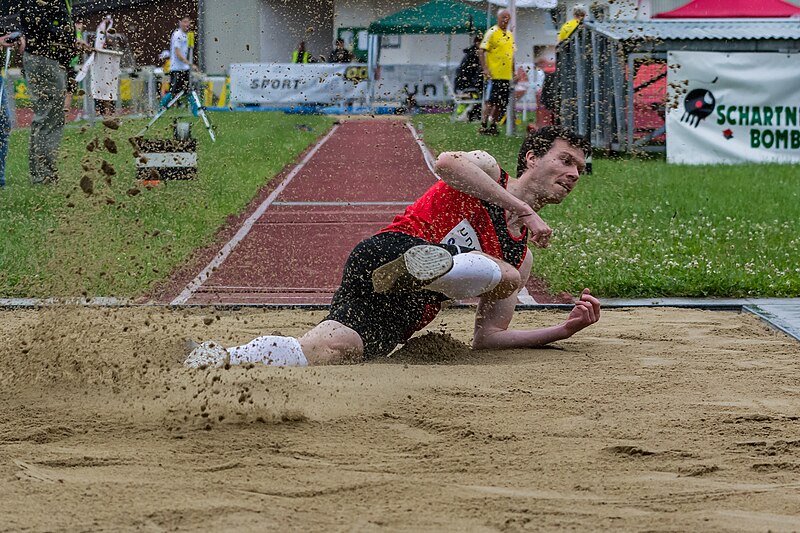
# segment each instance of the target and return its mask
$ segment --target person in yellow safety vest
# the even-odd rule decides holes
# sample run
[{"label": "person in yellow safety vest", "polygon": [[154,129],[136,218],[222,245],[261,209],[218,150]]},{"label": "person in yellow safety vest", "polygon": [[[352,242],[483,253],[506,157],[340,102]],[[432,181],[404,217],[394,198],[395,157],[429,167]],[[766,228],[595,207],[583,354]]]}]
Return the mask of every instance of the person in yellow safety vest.
[{"label": "person in yellow safety vest", "polygon": [[[80,54],[72,58],[66,68],[66,94],[64,103],[65,121],[68,120],[68,115],[72,106],[73,94],[83,94],[76,80],[77,70],[81,60]],[[76,40],[85,43],[84,34],[85,23],[81,20],[75,20]]]},{"label": "person in yellow safety vest", "polygon": [[566,22],[561,28],[558,35],[558,41],[559,43],[569,38],[580,25],[583,21],[587,13],[585,5],[578,4],[573,7],[573,16],[574,18]]},{"label": "person in yellow safety vest", "polygon": [[165,97],[168,91],[169,84],[168,81],[168,77],[170,69],[170,52],[166,50],[161,52],[158,59],[165,62],[162,65],[162,79],[160,84],[161,90],[161,95],[162,99]]},{"label": "person in yellow safety vest", "polygon": [[301,41],[299,44],[298,49],[292,53],[292,63],[313,63],[314,61],[310,53],[307,52],[305,48],[305,42]]}]

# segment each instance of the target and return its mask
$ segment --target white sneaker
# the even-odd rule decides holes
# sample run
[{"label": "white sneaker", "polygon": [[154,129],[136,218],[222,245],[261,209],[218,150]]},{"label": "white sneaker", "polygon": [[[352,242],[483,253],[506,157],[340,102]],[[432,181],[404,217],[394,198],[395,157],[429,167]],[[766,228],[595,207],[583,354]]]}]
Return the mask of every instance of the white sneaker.
[{"label": "white sneaker", "polygon": [[230,360],[230,356],[225,348],[219,343],[215,341],[206,341],[196,346],[189,354],[184,362],[185,367],[199,369],[210,367],[218,368],[226,365]]},{"label": "white sneaker", "polygon": [[375,269],[372,274],[373,287],[376,293],[412,291],[420,289],[442,276],[451,270],[453,266],[453,259],[450,253],[442,247],[431,245],[417,245],[409,249],[401,256]]}]

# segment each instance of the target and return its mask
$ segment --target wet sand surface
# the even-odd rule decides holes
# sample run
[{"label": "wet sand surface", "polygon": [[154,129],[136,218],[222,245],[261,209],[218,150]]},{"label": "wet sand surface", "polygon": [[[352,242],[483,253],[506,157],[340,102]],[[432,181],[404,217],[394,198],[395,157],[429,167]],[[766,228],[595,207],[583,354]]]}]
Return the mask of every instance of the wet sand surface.
[{"label": "wet sand surface", "polygon": [[[606,310],[600,324],[548,349],[487,352],[468,352],[472,320],[471,310],[446,310],[429,330],[435,332],[401,355],[368,364],[297,369],[259,367],[193,371],[182,368],[183,337],[215,338],[228,346],[268,333],[298,335],[322,319],[322,312],[143,308],[58,308],[0,313],[0,531],[330,530],[473,531],[580,530],[661,531],[797,531],[800,521],[800,345],[749,316],[735,313],[668,309]],[[518,313],[514,327],[550,325],[566,315],[555,311]]]}]

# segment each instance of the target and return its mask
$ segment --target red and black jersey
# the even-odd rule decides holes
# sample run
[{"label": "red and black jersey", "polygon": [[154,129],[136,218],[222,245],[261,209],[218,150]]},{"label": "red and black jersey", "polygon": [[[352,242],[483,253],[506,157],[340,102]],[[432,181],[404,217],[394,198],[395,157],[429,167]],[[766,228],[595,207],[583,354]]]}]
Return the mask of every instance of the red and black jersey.
[{"label": "red and black jersey", "polygon": [[[406,208],[404,214],[397,216],[392,223],[380,232],[399,232],[422,238],[429,242],[451,244],[474,249],[503,260],[518,268],[522,263],[528,250],[527,243],[527,228],[523,227],[523,233],[517,237],[512,235],[508,228],[505,212],[503,208],[454,189],[442,181],[434,185],[413,204]],[[500,185],[507,189],[509,175],[501,168]]]}]

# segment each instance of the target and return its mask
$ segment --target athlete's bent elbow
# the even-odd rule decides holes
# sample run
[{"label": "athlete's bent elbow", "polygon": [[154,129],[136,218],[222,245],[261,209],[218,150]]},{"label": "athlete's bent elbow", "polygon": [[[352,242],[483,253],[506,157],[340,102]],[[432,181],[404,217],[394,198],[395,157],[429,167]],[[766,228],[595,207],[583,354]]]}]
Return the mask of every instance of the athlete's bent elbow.
[{"label": "athlete's bent elbow", "polygon": [[435,173],[441,176],[449,176],[454,164],[456,160],[455,152],[444,152],[437,157],[434,166]]}]

